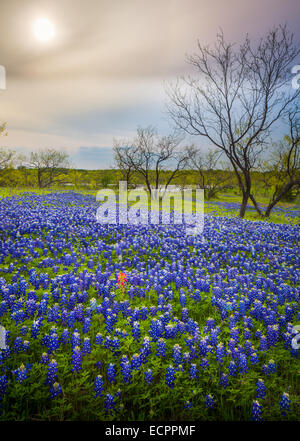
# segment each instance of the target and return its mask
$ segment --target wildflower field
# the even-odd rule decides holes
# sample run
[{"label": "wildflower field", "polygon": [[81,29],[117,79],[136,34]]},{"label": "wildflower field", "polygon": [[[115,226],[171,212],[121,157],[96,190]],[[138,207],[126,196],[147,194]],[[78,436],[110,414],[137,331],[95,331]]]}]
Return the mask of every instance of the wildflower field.
[{"label": "wildflower field", "polygon": [[[299,226],[294,222],[284,224],[243,220],[233,216],[206,215],[203,234],[198,236],[186,236],[184,226],[100,225],[95,219],[98,203],[92,195],[69,193],[39,195],[30,193],[0,199],[0,324],[4,329],[5,345],[0,351],[0,420],[285,420],[300,420],[300,368],[299,351],[292,343],[295,325],[300,325],[299,250]],[[289,211],[288,217],[297,220],[297,215]]]}]

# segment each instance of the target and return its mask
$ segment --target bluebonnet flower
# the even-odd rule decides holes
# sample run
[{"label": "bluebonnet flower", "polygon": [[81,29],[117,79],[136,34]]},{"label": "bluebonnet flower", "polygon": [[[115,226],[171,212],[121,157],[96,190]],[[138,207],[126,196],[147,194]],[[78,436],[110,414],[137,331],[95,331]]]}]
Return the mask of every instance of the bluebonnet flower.
[{"label": "bluebonnet flower", "polygon": [[156,351],[157,356],[161,356],[164,357],[166,353],[167,348],[166,347],[166,341],[164,339],[160,338],[157,343],[156,348],[157,348]]},{"label": "bluebonnet flower", "polygon": [[140,329],[140,325],[138,321],[134,321],[132,325],[132,333],[134,340],[135,340],[139,341],[140,339],[141,332]]},{"label": "bluebonnet flower", "polygon": [[187,321],[189,317],[189,312],[187,308],[183,308],[182,310],[181,317],[183,321]]},{"label": "bluebonnet flower", "polygon": [[97,375],[97,376],[94,383],[95,398],[103,396],[104,386],[103,378],[102,375]]},{"label": "bluebonnet flower", "polygon": [[257,329],[255,333],[255,335],[257,338],[261,338],[262,335],[262,331],[259,329]]},{"label": "bluebonnet flower", "polygon": [[117,318],[116,314],[111,314],[106,317],[106,328],[107,332],[111,334],[113,332],[113,328]]},{"label": "bluebonnet flower", "polygon": [[182,364],[180,364],[176,366],[176,371],[184,372],[184,369]]},{"label": "bluebonnet flower", "polygon": [[280,333],[279,328],[280,327],[276,324],[277,325],[269,325],[267,328],[267,340],[268,344],[270,347],[275,345],[279,338]]},{"label": "bluebonnet flower", "polygon": [[175,344],[173,348],[173,359],[175,364],[177,365],[181,364],[182,360],[182,358],[181,347],[177,344]]},{"label": "bluebonnet flower", "polygon": [[49,354],[45,352],[44,352],[41,357],[41,363],[44,364],[48,364],[49,362]]},{"label": "bluebonnet flower", "polygon": [[152,338],[153,341],[157,341],[161,336],[163,332],[163,325],[161,321],[156,318],[155,318],[151,321],[150,325],[149,334]]},{"label": "bluebonnet flower", "polygon": [[190,363],[191,359],[192,358],[190,353],[189,352],[185,352],[183,355],[183,361],[186,363]]},{"label": "bluebonnet flower", "polygon": [[142,347],[145,355],[149,355],[151,353],[151,349],[150,340],[148,336],[147,336],[143,339],[143,343]]},{"label": "bluebonnet flower", "polygon": [[2,396],[3,398],[3,396],[6,392],[8,385],[8,383],[6,375],[2,375],[1,377],[0,375],[0,401]]},{"label": "bluebonnet flower", "polygon": [[121,391],[119,388],[115,394],[115,397],[119,399],[121,398]]},{"label": "bluebonnet flower", "polygon": [[49,337],[48,342],[48,347],[50,352],[54,352],[58,349],[60,345],[58,335],[56,333],[52,333]]},{"label": "bluebonnet flower", "polygon": [[105,404],[104,402],[105,410],[106,412],[112,415],[115,410],[115,408],[114,395],[108,393],[107,395],[106,393]]},{"label": "bluebonnet flower", "polygon": [[199,351],[200,355],[204,356],[205,357],[208,351],[208,345],[207,338],[204,338],[199,341]]},{"label": "bluebonnet flower", "polygon": [[95,338],[95,344],[98,345],[102,345],[103,341],[103,337],[101,333],[97,333],[96,337]]},{"label": "bluebonnet flower", "polygon": [[82,304],[77,304],[74,309],[75,316],[76,320],[81,321],[81,323],[84,319],[84,315],[83,306]]},{"label": "bluebonnet flower", "polygon": [[225,388],[228,387],[229,383],[228,376],[227,377],[226,373],[222,373],[220,380],[220,385]]},{"label": "bluebonnet flower", "polygon": [[112,346],[112,340],[110,336],[108,334],[106,337],[105,335],[104,344],[104,348],[106,349],[110,349]]},{"label": "bluebonnet flower", "polygon": [[200,362],[200,366],[202,367],[203,371],[204,371],[208,368],[209,364],[208,360],[206,359],[208,358],[202,358]]},{"label": "bluebonnet flower", "polygon": [[21,335],[23,335],[23,336],[27,334],[28,330],[28,327],[24,325],[24,327],[23,325],[20,331]]},{"label": "bluebonnet flower", "polygon": [[91,319],[88,317],[84,318],[84,319],[82,332],[86,334],[87,333],[90,331],[91,325]]},{"label": "bluebonnet flower", "polygon": [[82,364],[81,351],[79,346],[75,346],[75,347],[72,352],[72,371],[76,371],[78,373],[82,368]]},{"label": "bluebonnet flower", "polygon": [[218,344],[219,333],[219,329],[218,328],[214,328],[211,330],[210,339],[210,345],[214,347],[216,347]]},{"label": "bluebonnet flower", "polygon": [[91,352],[91,346],[90,339],[89,337],[85,337],[84,339],[82,349],[83,347],[82,352],[84,355],[92,353]]},{"label": "bluebonnet flower", "polygon": [[185,293],[184,295],[183,293],[179,295],[179,300],[182,307],[186,306],[186,298]]},{"label": "bluebonnet flower", "polygon": [[244,373],[248,372],[247,358],[246,355],[241,353],[238,358],[238,369],[240,373]]},{"label": "bluebonnet flower", "polygon": [[256,398],[258,398],[265,399],[266,392],[266,388],[263,379],[259,379],[256,384]]},{"label": "bluebonnet flower", "polygon": [[115,367],[114,363],[110,363],[108,364],[107,373],[109,383],[111,383],[115,382],[116,378],[116,374]]},{"label": "bluebonnet flower", "polygon": [[16,380],[20,383],[22,383],[26,378],[27,380],[28,376],[27,374],[29,369],[23,364],[21,364],[21,366],[17,369],[12,372],[16,375]]},{"label": "bluebonnet flower", "polygon": [[71,341],[72,349],[74,350],[75,347],[78,346],[80,347],[81,341],[80,335],[78,331],[76,330],[75,329],[71,337]]},{"label": "bluebonnet flower", "polygon": [[7,303],[4,299],[1,303],[0,301],[0,317],[4,315],[7,311]]},{"label": "bluebonnet flower", "polygon": [[214,346],[210,345],[207,346],[208,353],[214,354],[215,349]]},{"label": "bluebonnet flower", "polygon": [[224,362],[225,351],[223,343],[219,343],[216,349],[216,358],[219,364],[222,365]]},{"label": "bluebonnet flower", "polygon": [[97,308],[97,300],[95,298],[91,298],[90,301],[90,307],[91,311],[95,311]]},{"label": "bluebonnet flower", "polygon": [[136,354],[133,354],[131,362],[132,369],[137,370],[139,370],[141,365],[141,361],[140,356],[138,353],[134,353]]},{"label": "bluebonnet flower", "polygon": [[11,319],[15,320],[16,324],[17,325],[21,323],[25,320],[25,314],[23,310],[21,309],[17,311],[16,311],[11,314]]},{"label": "bluebonnet flower", "polygon": [[206,408],[210,408],[210,409],[214,408],[215,404],[214,398],[212,394],[207,394],[205,398],[205,406]]},{"label": "bluebonnet flower", "polygon": [[118,355],[118,352],[120,348],[120,339],[119,341],[118,337],[114,337],[111,343],[111,347],[114,352],[114,355]]},{"label": "bluebonnet flower", "polygon": [[131,384],[132,374],[131,363],[130,365],[129,361],[123,361],[125,362],[121,362],[121,371],[123,378],[124,383],[128,383]]},{"label": "bluebonnet flower", "polygon": [[174,388],[175,374],[175,370],[173,366],[171,365],[170,364],[167,368],[165,378],[165,384],[170,388]]},{"label": "bluebonnet flower", "polygon": [[[76,346],[80,349],[77,357],[80,367],[82,354],[90,352],[83,336],[90,336],[98,355],[90,362],[95,365],[97,359],[110,361],[112,355],[118,361],[121,348],[138,353],[130,363],[127,358],[121,357],[120,364],[121,381],[130,382],[133,369],[143,365],[143,373],[135,376],[146,381],[147,362],[154,366],[158,361],[155,356],[150,359],[151,349],[150,341],[146,339],[138,346],[141,335],[135,331],[134,351],[129,348],[127,339],[137,321],[155,344],[155,354],[167,358],[167,342],[159,343],[160,338],[170,339],[170,355],[174,368],[174,375],[179,377],[183,366],[192,382],[196,376],[193,366],[198,359],[203,369],[207,371],[208,359],[216,370],[220,364],[224,373],[219,378],[219,387],[225,386],[227,377],[236,375],[238,370],[244,375],[251,367],[252,377],[269,350],[280,342],[292,357],[299,357],[299,352],[291,346],[293,323],[300,320],[299,309],[299,278],[294,250],[298,237],[298,226],[262,223],[255,225],[250,221],[245,222],[235,218],[222,220],[226,228],[220,228],[218,218],[209,215],[206,220],[207,238],[187,237],[182,226],[152,225],[150,230],[145,226],[122,226],[96,225],[90,221],[97,204],[89,196],[69,193],[60,195],[28,195],[0,200],[0,211],[6,215],[0,219],[0,228],[4,233],[0,258],[1,271],[0,284],[0,316],[18,323],[19,337],[0,352],[0,376],[9,371],[20,353],[29,348],[29,343],[23,341],[27,327],[33,353],[43,344],[49,355],[41,360],[48,364],[52,353],[63,348],[67,356],[71,339],[72,368]],[[214,318],[208,318],[203,329],[199,330],[199,324],[189,316],[191,302],[199,304],[203,292],[203,306],[214,309]],[[111,279],[112,274],[128,270],[128,299],[117,300],[115,292],[116,280]],[[124,260],[116,262],[110,242],[116,239]],[[105,327],[108,334],[105,339],[99,334],[94,338],[94,330],[98,320],[102,331]],[[262,369],[267,376],[276,371],[276,366],[268,363]],[[218,202],[215,206],[230,209],[236,205]],[[153,298],[155,305],[141,305],[145,299]],[[48,323],[57,324],[58,329],[51,328],[47,335]],[[180,349],[171,350],[175,344],[182,345]],[[261,403],[263,391],[257,393]],[[77,248],[76,233],[80,236]],[[20,355],[27,359],[31,354]],[[23,222],[17,222],[20,214]],[[90,272],[86,265],[94,268]]]},{"label": "bluebonnet flower", "polygon": [[275,364],[274,360],[269,360],[268,367],[269,374],[270,373],[276,373],[276,362]]},{"label": "bluebonnet flower", "polygon": [[196,364],[191,364],[190,371],[189,370],[190,378],[193,379],[197,379],[197,375],[198,371]]},{"label": "bluebonnet flower", "polygon": [[57,382],[55,382],[52,386],[50,390],[51,395],[51,399],[53,399],[57,397],[58,395],[62,393],[62,389],[59,383]]},{"label": "bluebonnet flower", "polygon": [[215,319],[214,319],[210,317],[208,319],[207,317],[206,325],[208,329],[209,330],[213,329],[215,326]]},{"label": "bluebonnet flower", "polygon": [[250,340],[246,340],[244,346],[244,350],[247,355],[250,356],[252,352],[252,344]]},{"label": "bluebonnet flower", "polygon": [[62,335],[61,339],[63,344],[65,344],[69,341],[70,337],[70,331],[66,328],[65,328],[62,333]]},{"label": "bluebonnet flower", "polygon": [[175,325],[171,324],[168,324],[165,328],[165,337],[170,339],[174,338],[176,333],[176,329]]},{"label": "bluebonnet flower", "polygon": [[236,345],[236,341],[232,338],[231,337],[228,343],[228,348],[232,353],[234,350]]},{"label": "bluebonnet flower", "polygon": [[230,338],[234,340],[234,341],[238,341],[239,335],[239,329],[236,327],[235,327],[231,329],[230,334]]},{"label": "bluebonnet flower", "polygon": [[237,370],[235,361],[231,360],[233,361],[230,361],[228,368],[229,372],[229,375],[235,377],[233,376],[237,376],[236,375]]},{"label": "bluebonnet flower", "polygon": [[12,349],[14,352],[18,352],[22,351],[23,346],[23,342],[21,337],[17,337],[15,340],[14,345]]},{"label": "bluebonnet flower", "polygon": [[251,339],[251,333],[249,329],[247,328],[245,328],[243,335],[244,339],[247,340]]},{"label": "bluebonnet flower", "polygon": [[47,372],[47,378],[45,382],[45,384],[52,385],[55,381],[57,375],[58,369],[58,365],[55,359],[53,359],[49,362]]},{"label": "bluebonnet flower", "polygon": [[189,401],[185,400],[184,403],[184,407],[185,409],[189,409],[193,406],[192,402],[188,400]]},{"label": "bluebonnet flower", "polygon": [[149,370],[145,371],[145,382],[149,384],[151,384],[153,380],[153,374],[151,370],[152,369],[147,369]]},{"label": "bluebonnet flower", "polygon": [[269,375],[269,368],[267,364],[264,364],[262,367],[262,373],[266,375]]},{"label": "bluebonnet flower", "polygon": [[251,364],[253,364],[254,365],[259,363],[259,359],[257,353],[255,352],[253,352],[250,357]]},{"label": "bluebonnet flower", "polygon": [[[67,320],[67,326],[68,324],[69,328],[72,328],[75,324],[76,320],[75,311],[73,310],[71,310],[68,315]],[[75,345],[75,342],[74,343]]]},{"label": "bluebonnet flower", "polygon": [[266,337],[263,334],[260,338],[260,345],[259,349],[262,351],[267,351],[268,347],[268,345]]},{"label": "bluebonnet flower", "polygon": [[252,416],[251,419],[254,421],[262,421],[262,416],[263,410],[262,412],[262,407],[257,400],[253,400],[253,404],[251,412]]},{"label": "bluebonnet flower", "polygon": [[284,392],[281,396],[280,403],[281,414],[284,415],[286,415],[290,410],[290,405],[291,401],[288,393]]}]

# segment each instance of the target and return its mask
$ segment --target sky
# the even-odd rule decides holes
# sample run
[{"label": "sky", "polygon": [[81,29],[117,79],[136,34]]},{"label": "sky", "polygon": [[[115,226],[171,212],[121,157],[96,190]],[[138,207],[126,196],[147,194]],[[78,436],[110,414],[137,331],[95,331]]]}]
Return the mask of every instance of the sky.
[{"label": "sky", "polygon": [[[185,55],[195,52],[197,39],[204,44],[213,44],[217,33],[222,28],[227,40],[239,43],[247,31],[253,40],[262,37],[272,26],[287,22],[290,31],[295,33],[296,40],[300,41],[300,0],[171,0],[25,0],[0,0],[0,64],[6,68],[6,90],[0,90],[0,122],[7,121],[8,136],[1,139],[1,146],[7,146],[25,154],[31,151],[52,147],[68,152],[75,168],[100,169],[113,167],[112,145],[115,138],[129,138],[134,136],[137,126],[155,126],[162,135],[172,131],[172,123],[166,112],[167,95],[166,84],[176,81],[178,76],[190,73],[191,68],[185,61]],[[46,42],[39,41],[34,32],[34,23],[42,17],[52,22],[55,32],[53,39]]]}]

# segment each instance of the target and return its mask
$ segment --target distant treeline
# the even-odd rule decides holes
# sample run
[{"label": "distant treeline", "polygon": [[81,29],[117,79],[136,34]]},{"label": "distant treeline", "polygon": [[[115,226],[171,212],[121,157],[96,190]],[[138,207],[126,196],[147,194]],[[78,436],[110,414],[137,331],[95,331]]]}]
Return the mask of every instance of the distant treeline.
[{"label": "distant treeline", "polygon": [[[170,134],[161,135],[154,126],[138,127],[133,138],[113,139],[114,170],[72,170],[66,150],[53,148],[34,152],[24,159],[8,148],[0,148],[0,185],[7,186],[37,187],[41,189],[57,186],[68,186],[72,188],[88,188],[93,190],[109,187],[117,187],[119,181],[126,181],[129,189],[141,185],[152,195],[152,191],[165,190],[171,185],[182,187],[194,185],[204,189],[206,199],[216,198],[221,191],[230,191],[240,196],[239,217],[244,218],[248,202],[252,204],[259,217],[270,217],[270,213],[280,201],[294,200],[300,190],[300,90],[291,79],[290,73],[300,54],[299,46],[285,24],[269,29],[259,42],[252,42],[247,34],[238,47],[225,39],[223,32],[217,34],[214,46],[203,45],[199,40],[197,52],[187,56],[187,61],[193,68],[193,74],[181,77],[167,88],[168,101],[167,111],[172,127]],[[0,125],[0,136],[7,136],[6,122]],[[266,204],[260,205],[257,195],[266,195]],[[279,135],[275,129],[278,122],[284,128]]]},{"label": "distant treeline", "polygon": [[[114,169],[93,170],[75,169],[61,169],[61,174],[50,185],[44,187],[62,187],[78,189],[86,189],[97,190],[103,188],[118,188],[119,182],[124,179],[120,170]],[[207,185],[202,185],[199,178],[199,173],[194,170],[183,170],[179,175],[172,180],[172,184],[182,188],[189,186],[193,186],[206,189],[206,198],[217,197],[219,192],[230,192],[234,194],[240,194],[240,192],[234,172],[229,170],[217,170],[203,171],[204,175],[204,180]],[[37,169],[27,168],[23,166],[15,168],[8,168],[0,170],[0,186],[5,187],[34,188],[38,188],[39,186]],[[271,189],[269,184],[271,172],[252,172],[252,177],[253,185],[256,194],[266,196],[270,193]],[[144,182],[140,174],[133,172],[128,188],[135,188],[139,186],[144,186]],[[164,186],[173,171],[162,171],[160,178],[160,184]],[[294,200],[298,192],[295,191],[286,198],[286,200]],[[154,184],[155,173],[150,171],[150,181]],[[211,194],[208,191],[213,190]]]}]

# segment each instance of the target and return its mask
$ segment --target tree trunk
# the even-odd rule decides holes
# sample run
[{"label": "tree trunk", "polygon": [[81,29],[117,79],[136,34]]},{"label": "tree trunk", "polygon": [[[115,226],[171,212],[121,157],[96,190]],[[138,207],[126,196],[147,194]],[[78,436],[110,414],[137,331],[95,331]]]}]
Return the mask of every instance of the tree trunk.
[{"label": "tree trunk", "polygon": [[127,171],[126,176],[127,188],[129,188],[130,182],[130,171]]},{"label": "tree trunk", "polygon": [[252,194],[250,194],[250,198],[253,203],[254,206],[257,212],[261,217],[263,214],[256,200]]},{"label": "tree trunk", "polygon": [[249,192],[247,191],[243,191],[243,196],[239,214],[240,218],[244,218],[246,210],[249,197]]},{"label": "tree trunk", "polygon": [[146,185],[150,195],[150,198],[152,193],[151,189],[151,185],[149,180],[147,176],[145,179],[146,181]]},{"label": "tree trunk", "polygon": [[273,198],[271,202],[268,205],[264,214],[264,217],[269,218],[272,210],[274,207],[282,198],[287,193],[292,189],[294,185],[299,184],[299,181],[291,181],[284,185],[284,186],[276,197],[273,196]]},{"label": "tree trunk", "polygon": [[38,169],[38,185],[40,189],[42,187],[41,176],[41,171],[42,170]]}]

